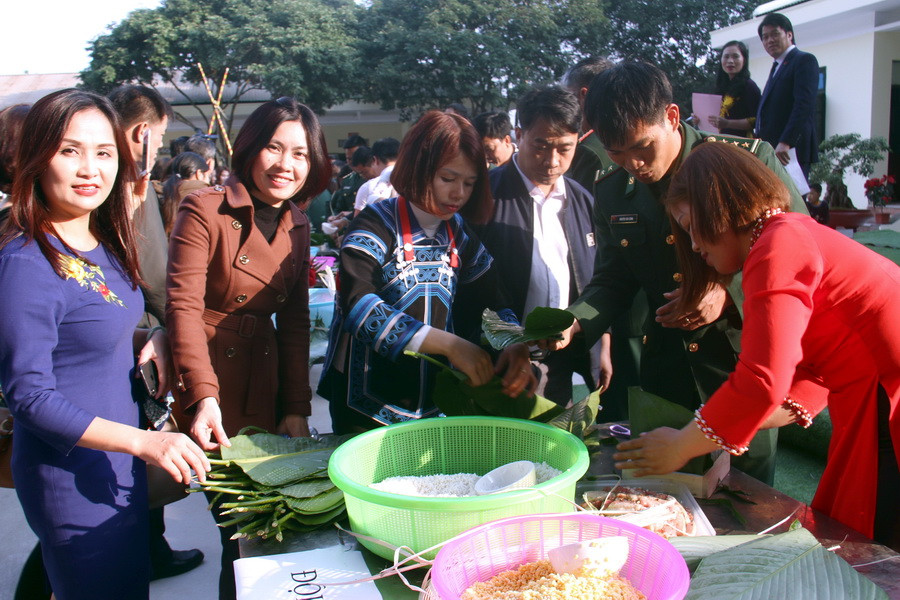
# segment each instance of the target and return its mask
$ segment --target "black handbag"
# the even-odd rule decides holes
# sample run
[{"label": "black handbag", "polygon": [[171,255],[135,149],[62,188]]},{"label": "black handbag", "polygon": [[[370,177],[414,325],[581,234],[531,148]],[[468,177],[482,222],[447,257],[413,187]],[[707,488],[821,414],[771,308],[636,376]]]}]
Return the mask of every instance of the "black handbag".
[{"label": "black handbag", "polygon": [[10,413],[9,409],[4,406],[0,406],[0,487],[9,488],[15,488],[11,468],[11,462],[13,446],[13,418]]}]

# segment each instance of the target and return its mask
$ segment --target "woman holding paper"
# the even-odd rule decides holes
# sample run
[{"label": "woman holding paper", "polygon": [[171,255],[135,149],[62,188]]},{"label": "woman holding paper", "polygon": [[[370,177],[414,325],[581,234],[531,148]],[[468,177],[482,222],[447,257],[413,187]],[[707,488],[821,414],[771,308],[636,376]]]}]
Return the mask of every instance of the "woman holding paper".
[{"label": "woman holding paper", "polygon": [[731,41],[724,46],[721,53],[716,85],[716,93],[723,96],[719,116],[709,116],[707,123],[696,123],[700,130],[710,125],[721,133],[751,138],[761,95],[759,87],[750,77],[748,47],[741,41]]},{"label": "woman holding paper", "polygon": [[900,269],[889,260],[802,214],[788,212],[788,193],[783,183],[750,154],[731,145],[709,143],[694,150],[672,180],[665,202],[673,222],[676,247],[684,272],[682,301],[690,302],[711,285],[742,270],[745,301],[742,349],[735,371],[682,430],[660,428],[618,445],[617,466],[635,468],[641,476],[677,471],[689,458],[722,448],[735,455],[743,453],[751,436],[759,429],[797,422],[806,427],[827,404],[834,424],[827,464],[811,506],[880,542],[900,549],[900,473],[897,466],[900,450],[900,344],[896,324],[900,322]]}]

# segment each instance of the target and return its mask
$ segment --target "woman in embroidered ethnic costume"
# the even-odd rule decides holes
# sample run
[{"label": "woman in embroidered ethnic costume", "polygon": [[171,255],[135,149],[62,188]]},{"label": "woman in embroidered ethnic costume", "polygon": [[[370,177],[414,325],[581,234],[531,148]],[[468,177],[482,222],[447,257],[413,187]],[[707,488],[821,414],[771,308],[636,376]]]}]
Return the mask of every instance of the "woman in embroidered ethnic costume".
[{"label": "woman in embroidered ethnic costume", "polygon": [[787,212],[788,196],[785,187],[765,166],[745,151],[727,144],[706,144],[692,152],[674,178],[666,199],[685,276],[683,297],[689,302],[713,282],[743,269],[744,319],[742,350],[734,373],[696,414],[696,420],[681,430],[659,429],[620,445],[616,459],[645,475],[675,471],[689,458],[721,447],[734,454],[742,453],[756,429],[796,422],[807,427],[815,415],[827,406],[834,424],[827,465],[812,506],[874,539],[897,546],[900,533],[900,476],[896,467],[900,451],[900,339],[900,269],[890,261],[805,215]]},{"label": "woman in embroidered ethnic costume", "polygon": [[[473,309],[504,306],[491,271],[492,257],[466,227],[462,217],[480,223],[491,215],[492,206],[482,142],[470,123],[457,115],[432,111],[424,115],[405,135],[390,182],[401,196],[367,206],[352,223],[342,243],[340,284],[335,315],[319,394],[329,399],[334,431],[342,433],[370,429],[381,425],[439,415],[431,399],[435,370],[427,362],[404,356],[405,349],[444,356],[475,385],[485,384],[496,372],[503,373],[504,391],[513,397],[536,383],[528,362],[528,349],[519,344],[502,352],[495,369],[486,351],[453,333],[454,299],[460,286],[470,286],[466,293],[484,304]],[[508,320],[516,320],[509,310],[500,312]]]},{"label": "woman in embroidered ethnic costume", "polygon": [[147,598],[149,591],[148,517],[145,461],[160,466],[185,485],[190,483],[192,468],[202,480],[210,464],[199,447],[183,434],[141,430],[139,408],[130,395],[135,361],[157,360],[165,393],[169,345],[163,331],[135,330],[143,311],[128,188],[136,173],[116,112],[106,98],[78,90],[63,90],[40,99],[27,115],[18,156],[10,220],[0,251],[0,284],[5,298],[0,306],[0,376],[10,410],[15,417],[13,469],[17,493],[30,526],[39,538],[46,570],[56,598]]}]

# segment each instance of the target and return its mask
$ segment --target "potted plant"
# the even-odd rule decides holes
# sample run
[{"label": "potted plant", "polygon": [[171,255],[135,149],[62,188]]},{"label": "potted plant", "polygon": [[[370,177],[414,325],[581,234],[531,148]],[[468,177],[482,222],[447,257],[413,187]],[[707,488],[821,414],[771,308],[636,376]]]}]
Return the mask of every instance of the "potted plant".
[{"label": "potted plant", "polygon": [[883,137],[864,139],[857,133],[832,135],[819,145],[820,154],[818,161],[812,165],[809,177],[810,183],[824,183],[828,186],[824,199],[831,209],[855,209],[847,194],[847,188],[844,182],[845,175],[849,170],[865,177],[870,177],[874,171],[875,164],[884,158],[886,152],[891,148]]},{"label": "potted plant", "polygon": [[885,175],[880,178],[873,178],[866,180],[864,185],[866,197],[871,201],[875,215],[875,219],[876,223],[889,223],[889,214],[884,212],[885,205],[892,200],[894,191],[893,186],[895,180],[893,176],[889,175]]}]

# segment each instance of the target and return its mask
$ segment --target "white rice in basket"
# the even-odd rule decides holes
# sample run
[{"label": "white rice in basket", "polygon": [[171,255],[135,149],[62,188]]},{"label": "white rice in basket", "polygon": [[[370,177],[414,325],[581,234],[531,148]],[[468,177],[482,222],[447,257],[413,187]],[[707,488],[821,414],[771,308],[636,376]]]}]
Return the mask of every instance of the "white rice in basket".
[{"label": "white rice in basket", "polygon": [[[450,474],[442,474],[423,476],[401,476],[389,477],[378,483],[373,483],[368,487],[385,492],[410,496],[433,497],[465,497],[478,495],[475,491],[475,484],[481,476],[468,473]],[[561,474],[562,472],[550,466],[545,462],[535,463],[535,473],[537,483],[543,483]]]}]

